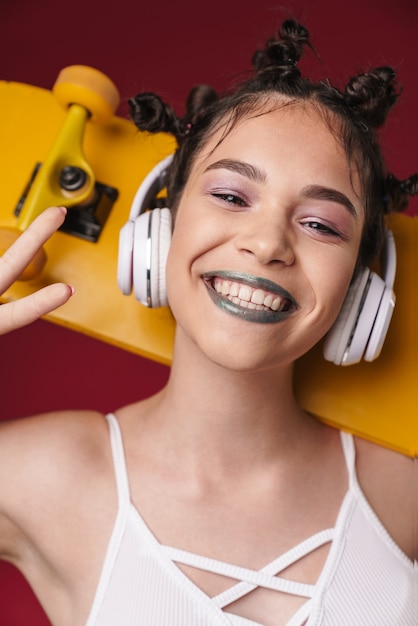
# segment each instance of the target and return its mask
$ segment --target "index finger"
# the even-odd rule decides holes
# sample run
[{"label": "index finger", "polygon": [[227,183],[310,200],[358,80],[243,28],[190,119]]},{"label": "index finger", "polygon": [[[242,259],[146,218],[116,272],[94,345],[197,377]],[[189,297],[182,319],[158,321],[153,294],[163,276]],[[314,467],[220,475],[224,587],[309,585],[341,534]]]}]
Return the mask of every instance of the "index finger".
[{"label": "index finger", "polygon": [[0,293],[4,292],[22,273],[25,268],[53,233],[60,227],[64,220],[67,212],[64,207],[51,207],[42,212],[3,254],[0,258]]}]

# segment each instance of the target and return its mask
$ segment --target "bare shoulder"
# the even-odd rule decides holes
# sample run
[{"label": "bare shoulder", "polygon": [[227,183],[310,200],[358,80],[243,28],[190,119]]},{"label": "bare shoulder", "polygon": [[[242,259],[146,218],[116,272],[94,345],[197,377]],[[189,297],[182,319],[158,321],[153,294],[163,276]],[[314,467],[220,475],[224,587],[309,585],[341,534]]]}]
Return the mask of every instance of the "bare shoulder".
[{"label": "bare shoulder", "polygon": [[80,491],[80,485],[88,485],[88,478],[109,474],[109,462],[110,454],[106,421],[102,414],[91,411],[68,411],[48,413],[34,417],[2,422],[0,426],[0,494],[0,552],[7,555],[19,542],[19,533],[36,533],[38,528],[42,527],[44,511],[53,516],[55,502],[63,502],[63,511],[66,507],[66,503],[73,504]]},{"label": "bare shoulder", "polygon": [[358,478],[362,489],[371,506],[393,539],[411,560],[417,558],[415,551],[417,543],[417,527],[415,521],[418,510],[418,463],[411,457],[363,439],[356,438],[356,442]]},{"label": "bare shoulder", "polygon": [[16,466],[22,468],[22,463],[41,463],[40,469],[50,460],[60,458],[64,460],[70,456],[75,463],[84,453],[99,450],[101,436],[104,436],[107,428],[106,421],[101,413],[90,411],[62,411],[43,414],[33,417],[1,422],[0,427],[0,441],[2,462],[7,457],[9,468]]}]

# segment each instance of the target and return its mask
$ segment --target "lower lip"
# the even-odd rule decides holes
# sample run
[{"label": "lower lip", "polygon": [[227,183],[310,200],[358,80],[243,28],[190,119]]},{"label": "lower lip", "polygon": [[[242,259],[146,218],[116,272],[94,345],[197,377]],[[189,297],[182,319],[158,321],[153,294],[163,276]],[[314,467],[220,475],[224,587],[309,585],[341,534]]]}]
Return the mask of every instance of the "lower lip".
[{"label": "lower lip", "polygon": [[205,285],[212,300],[218,307],[228,313],[246,321],[263,324],[269,324],[281,322],[289,317],[293,312],[293,308],[285,311],[261,310],[251,309],[242,307],[234,303],[224,296],[220,294],[209,284],[205,281]]}]

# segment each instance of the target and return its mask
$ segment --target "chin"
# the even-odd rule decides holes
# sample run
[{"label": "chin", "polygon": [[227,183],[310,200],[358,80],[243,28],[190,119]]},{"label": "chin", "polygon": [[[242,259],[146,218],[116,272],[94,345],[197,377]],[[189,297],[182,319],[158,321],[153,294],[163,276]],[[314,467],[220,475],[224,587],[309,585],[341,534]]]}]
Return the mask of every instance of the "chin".
[{"label": "chin", "polygon": [[269,345],[264,346],[259,344],[259,341],[256,346],[253,342],[249,345],[242,336],[238,341],[229,341],[221,340],[217,342],[212,336],[205,341],[199,344],[198,347],[203,357],[213,364],[227,371],[245,374],[251,373],[262,372],[268,370],[278,370],[284,367],[291,367],[293,359],[278,346],[274,349],[270,341]]}]

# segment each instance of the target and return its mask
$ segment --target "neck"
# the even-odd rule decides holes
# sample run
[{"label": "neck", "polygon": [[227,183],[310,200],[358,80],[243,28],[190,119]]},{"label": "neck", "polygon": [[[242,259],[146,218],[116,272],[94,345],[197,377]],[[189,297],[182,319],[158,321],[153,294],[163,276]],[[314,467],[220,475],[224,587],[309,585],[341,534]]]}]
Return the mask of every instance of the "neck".
[{"label": "neck", "polygon": [[286,454],[302,441],[301,431],[306,432],[311,421],[299,408],[294,397],[292,386],[292,364],[274,368],[253,368],[249,371],[228,369],[210,360],[195,347],[185,342],[176,340],[172,370],[168,384],[158,398],[157,411],[160,425],[164,425],[171,438],[186,453],[201,455],[204,449],[208,455],[213,455],[222,463],[235,464],[239,461],[274,458]]}]

